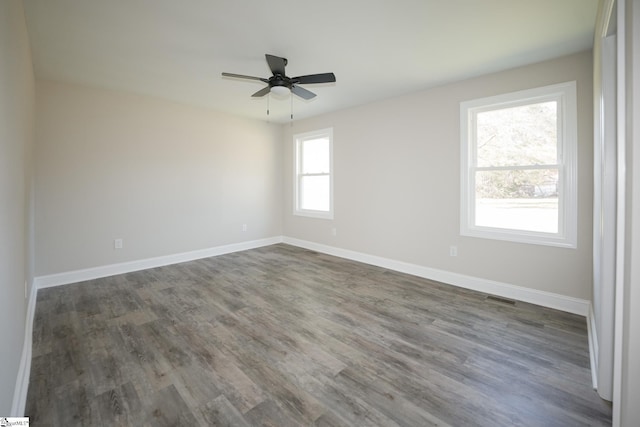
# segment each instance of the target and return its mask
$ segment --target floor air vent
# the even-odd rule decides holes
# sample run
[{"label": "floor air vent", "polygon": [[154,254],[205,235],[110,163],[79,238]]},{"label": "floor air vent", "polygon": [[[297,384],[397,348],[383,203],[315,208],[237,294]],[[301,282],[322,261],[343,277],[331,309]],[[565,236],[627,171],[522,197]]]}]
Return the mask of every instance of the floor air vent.
[{"label": "floor air vent", "polygon": [[503,304],[514,305],[515,305],[517,301],[509,299],[496,296],[492,295],[489,295],[485,298],[488,300],[501,303]]}]

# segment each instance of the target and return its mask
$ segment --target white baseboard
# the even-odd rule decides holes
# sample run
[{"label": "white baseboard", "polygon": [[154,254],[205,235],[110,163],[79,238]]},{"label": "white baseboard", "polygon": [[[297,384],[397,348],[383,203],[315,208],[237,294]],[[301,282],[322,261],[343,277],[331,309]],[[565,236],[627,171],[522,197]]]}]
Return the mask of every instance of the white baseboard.
[{"label": "white baseboard", "polygon": [[[404,273],[464,288],[530,303],[587,317],[588,323],[590,352],[592,360],[592,373],[597,354],[597,339],[592,308],[589,301],[547,292],[441,270],[307,241],[289,237],[277,236],[268,238],[238,243],[182,253],[73,271],[36,277],[32,286],[28,304],[24,343],[11,411],[13,417],[24,416],[29,381],[32,349],[32,330],[38,289],[68,284],[174,264],[282,243],[286,243],[291,245]],[[592,374],[595,388],[597,379]]]},{"label": "white baseboard", "polygon": [[201,259],[271,245],[282,242],[282,236],[274,237],[219,246],[211,248],[151,258],[72,271],[61,273],[35,277],[35,284],[38,289],[74,283],[121,274],[169,265]]},{"label": "white baseboard", "polygon": [[22,353],[17,377],[14,392],[13,400],[11,410],[11,417],[24,417],[30,374],[32,351],[32,335],[36,301],[37,295],[37,289],[34,282],[32,283],[31,290],[29,297],[26,315],[25,334]]},{"label": "white baseboard", "polygon": [[589,311],[590,302],[586,300],[494,281],[422,266],[358,252],[288,237],[283,237],[283,242],[288,244],[348,259],[373,265],[464,288],[530,303],[587,317]]},{"label": "white baseboard", "polygon": [[587,319],[588,340],[589,346],[590,359],[590,363],[592,378],[592,385],[594,390],[597,390],[598,386],[598,380],[597,376],[598,368],[598,363],[599,347],[597,334],[597,330],[595,322],[595,316],[592,303],[591,305],[590,303]]},{"label": "white baseboard", "polygon": [[90,280],[152,268],[174,264],[256,248],[284,242],[296,246],[413,275],[485,293],[530,303],[588,317],[590,302],[586,300],[509,284],[446,271],[390,259],[285,236],[273,237],[158,257],[85,269],[35,277],[33,286],[38,289]]}]

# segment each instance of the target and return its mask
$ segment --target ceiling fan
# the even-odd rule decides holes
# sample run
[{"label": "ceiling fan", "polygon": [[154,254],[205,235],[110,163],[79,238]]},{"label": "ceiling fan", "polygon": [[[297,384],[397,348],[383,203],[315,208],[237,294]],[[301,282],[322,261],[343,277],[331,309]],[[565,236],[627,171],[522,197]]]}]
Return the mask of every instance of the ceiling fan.
[{"label": "ceiling fan", "polygon": [[333,73],[327,73],[307,75],[292,78],[285,75],[285,67],[288,62],[286,58],[278,57],[273,55],[265,54],[266,60],[273,75],[268,78],[263,78],[243,75],[223,72],[221,76],[261,81],[269,85],[255,93],[251,97],[261,97],[271,92],[278,95],[287,94],[290,92],[306,100],[314,98],[316,94],[297,85],[306,84],[328,83],[337,81]]}]

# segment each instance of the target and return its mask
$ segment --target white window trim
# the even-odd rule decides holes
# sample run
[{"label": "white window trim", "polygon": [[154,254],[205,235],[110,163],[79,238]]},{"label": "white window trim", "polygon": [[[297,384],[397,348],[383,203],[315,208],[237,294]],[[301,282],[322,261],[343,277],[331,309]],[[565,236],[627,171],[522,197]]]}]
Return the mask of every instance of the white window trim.
[{"label": "white window trim", "polygon": [[[334,219],[333,176],[333,128],[327,128],[309,132],[297,134],[293,136],[294,178],[293,213],[294,215],[325,219]],[[300,144],[306,140],[319,138],[320,137],[329,137],[329,169],[330,191],[329,211],[323,211],[304,209],[300,208],[299,192],[300,186],[300,175],[299,171],[300,165]]]},{"label": "white window trim", "polygon": [[[468,101],[460,103],[461,153],[461,189],[460,232],[462,236],[467,236],[570,248],[577,248],[577,116],[576,81],[563,83]],[[544,101],[547,100],[558,100],[561,138],[559,152],[560,195],[559,200],[559,226],[558,233],[550,233],[492,228],[475,225],[475,174],[471,173],[474,160],[475,139],[473,133],[475,129],[471,121],[477,112]]]}]

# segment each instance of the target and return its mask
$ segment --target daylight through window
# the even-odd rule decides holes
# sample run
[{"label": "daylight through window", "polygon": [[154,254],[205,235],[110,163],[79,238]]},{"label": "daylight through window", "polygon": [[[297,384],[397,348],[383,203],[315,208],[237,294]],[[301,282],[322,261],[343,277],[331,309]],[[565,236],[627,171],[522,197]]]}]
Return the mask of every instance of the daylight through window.
[{"label": "daylight through window", "polygon": [[575,247],[576,209],[575,155],[576,131],[575,82],[562,84],[461,103],[462,168],[461,233],[465,235],[518,241],[523,242]]},{"label": "daylight through window", "polygon": [[332,203],[332,129],[325,130],[295,135],[294,138],[296,163],[295,168],[296,173],[295,180],[295,201],[294,214],[322,218],[332,218],[333,214]]}]

